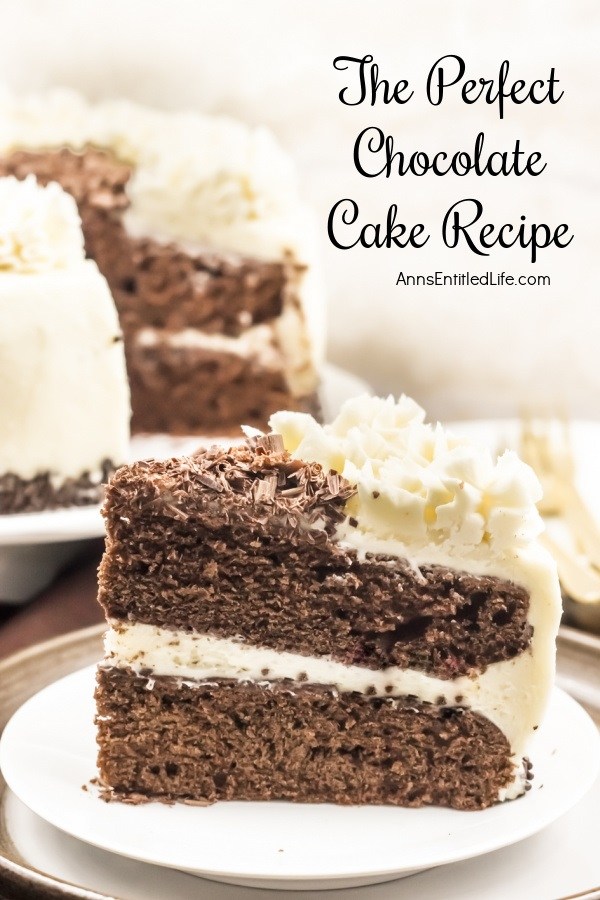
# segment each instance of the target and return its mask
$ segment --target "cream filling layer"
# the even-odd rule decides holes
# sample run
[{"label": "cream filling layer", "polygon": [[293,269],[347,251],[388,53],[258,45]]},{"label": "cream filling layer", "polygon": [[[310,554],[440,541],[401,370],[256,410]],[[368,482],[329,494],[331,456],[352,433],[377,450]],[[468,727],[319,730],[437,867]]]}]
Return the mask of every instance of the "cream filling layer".
[{"label": "cream filling layer", "polygon": [[249,328],[237,337],[216,333],[208,333],[196,328],[188,328],[170,332],[148,327],[139,330],[134,340],[140,347],[154,347],[161,344],[180,349],[200,349],[235,355],[244,358],[256,360],[261,366],[270,369],[281,369],[283,362],[274,342],[273,326],[262,324]]},{"label": "cream filling layer", "polygon": [[333,686],[344,693],[353,691],[390,698],[411,695],[424,702],[464,706],[486,717],[505,734],[516,758],[523,756],[526,743],[538,721],[532,718],[532,679],[534,672],[534,660],[529,650],[514,659],[490,665],[485,672],[475,677],[462,676],[452,680],[444,680],[414,669],[404,669],[394,666],[379,671],[338,662],[329,657],[313,657],[246,644],[241,641],[169,629],[141,623],[127,624],[113,622],[105,637],[105,665],[131,669],[138,674],[151,670],[152,676],[169,676],[192,681],[227,679],[262,682],[285,679],[308,683]]},{"label": "cream filling layer", "polygon": [[249,327],[238,336],[234,337],[218,333],[208,333],[196,328],[188,328],[170,332],[150,327],[140,328],[134,339],[136,346],[149,348],[161,345],[184,349],[198,349],[229,354],[254,361],[265,370],[283,373],[292,395],[301,396],[312,393],[317,387],[312,367],[306,365],[305,340],[297,312],[290,308],[271,324],[262,324]]}]

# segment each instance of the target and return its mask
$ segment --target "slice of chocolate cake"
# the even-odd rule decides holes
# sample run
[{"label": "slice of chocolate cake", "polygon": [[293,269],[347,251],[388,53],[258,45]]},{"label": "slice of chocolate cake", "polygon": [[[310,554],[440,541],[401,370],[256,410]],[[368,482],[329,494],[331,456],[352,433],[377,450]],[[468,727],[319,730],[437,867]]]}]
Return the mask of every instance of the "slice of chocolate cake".
[{"label": "slice of chocolate cake", "polygon": [[40,97],[2,98],[0,105],[0,173],[23,178],[32,172],[42,185],[56,180],[76,199],[83,224],[86,252],[106,277],[116,302],[124,335],[135,432],[168,432],[176,434],[238,433],[241,422],[265,427],[270,414],[279,408],[314,411],[317,407],[317,369],[323,352],[322,302],[315,272],[311,217],[300,201],[292,164],[267,129],[252,129],[230,119],[187,113],[166,113],[125,102],[89,104],[73,92],[57,91]]},{"label": "slice of chocolate cake", "polygon": [[533,473],[510,452],[494,463],[488,452],[423,423],[423,413],[411,400],[360,398],[345,405],[334,424],[322,428],[308,414],[280,413],[271,418],[272,432],[229,450],[215,447],[188,458],[142,462],[120,469],[109,486],[105,512],[109,539],[100,571],[100,599],[109,621],[105,658],[98,669],[97,702],[100,777],[108,796],[125,800],[155,799],[209,802],[222,799],[449,806],[477,810],[524,793],[528,780],[527,743],[541,719],[552,682],[560,599],[555,565],[536,539],[541,524],[535,506],[539,488]]}]

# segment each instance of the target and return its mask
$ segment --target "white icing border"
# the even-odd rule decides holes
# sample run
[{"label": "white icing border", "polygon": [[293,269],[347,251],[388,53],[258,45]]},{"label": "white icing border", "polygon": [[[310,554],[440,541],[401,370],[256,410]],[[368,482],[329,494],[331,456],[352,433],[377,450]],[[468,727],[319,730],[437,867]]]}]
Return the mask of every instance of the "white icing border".
[{"label": "white icing border", "polygon": [[264,369],[275,370],[282,369],[283,359],[274,342],[274,329],[272,325],[262,324],[245,329],[237,338],[219,333],[209,333],[196,328],[188,328],[172,331],[150,327],[145,327],[138,330],[133,339],[134,344],[141,347],[154,347],[162,344],[179,349],[200,349],[233,355],[247,359],[255,359]]}]

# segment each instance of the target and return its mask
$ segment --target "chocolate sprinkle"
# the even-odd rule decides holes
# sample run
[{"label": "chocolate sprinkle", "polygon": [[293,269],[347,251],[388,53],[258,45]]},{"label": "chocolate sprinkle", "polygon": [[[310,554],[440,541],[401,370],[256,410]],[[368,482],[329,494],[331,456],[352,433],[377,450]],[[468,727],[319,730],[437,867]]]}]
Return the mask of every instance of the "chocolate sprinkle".
[{"label": "chocolate sprinkle", "polygon": [[102,501],[104,494],[104,486],[110,475],[116,470],[111,460],[103,460],[99,466],[100,472],[98,479],[92,478],[87,471],[78,478],[68,478],[57,486],[49,472],[37,474],[33,479],[24,479],[13,473],[0,474],[0,515],[28,512],[37,512],[42,510],[96,504]]}]

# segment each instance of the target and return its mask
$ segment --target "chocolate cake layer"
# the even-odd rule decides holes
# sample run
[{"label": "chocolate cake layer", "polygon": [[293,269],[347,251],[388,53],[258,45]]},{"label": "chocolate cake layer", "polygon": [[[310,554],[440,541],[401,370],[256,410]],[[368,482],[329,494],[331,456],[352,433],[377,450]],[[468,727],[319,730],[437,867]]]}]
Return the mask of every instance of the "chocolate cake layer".
[{"label": "chocolate cake layer", "polygon": [[262,428],[271,414],[282,408],[319,414],[317,395],[303,398],[291,398],[281,370],[272,370],[260,366],[254,359],[209,349],[178,347],[159,342],[148,347],[130,342],[126,347],[130,385],[137,402],[133,409],[132,429],[137,432],[169,432],[175,434],[240,434],[240,423]]},{"label": "chocolate cake layer", "polygon": [[66,149],[33,151],[22,149],[0,159],[0,175],[12,174],[22,179],[32,172],[42,185],[55,180],[74,196],[80,211],[87,255],[95,260],[110,285],[123,329],[132,396],[132,430],[201,433],[232,431],[247,422],[265,427],[270,413],[280,408],[316,411],[316,394],[296,401],[285,382],[283,356],[280,371],[274,372],[226,353],[213,352],[209,359],[204,351],[194,348],[179,352],[149,348],[142,350],[135,343],[140,329],[153,328],[162,340],[184,329],[198,329],[207,334],[223,334],[236,339],[252,326],[275,321],[282,311],[285,292],[301,271],[299,265],[246,258],[227,252],[189,251],[180,245],[128,234],[122,216],[130,204],[125,190],[133,169],[101,149],[89,147],[79,153]]},{"label": "chocolate cake layer", "polygon": [[137,802],[152,799],[210,802],[218,800],[283,800],[345,804],[377,803],[417,807],[431,804],[465,810],[483,809],[497,802],[499,791],[510,783],[514,775],[508,742],[499,729],[483,716],[464,709],[423,704],[410,699],[371,698],[357,693],[339,693],[331,688],[288,681],[263,684],[225,680],[192,685],[164,677],[148,679],[119,668],[99,668],[96,696],[99,751],[98,762],[101,780],[112,798]]},{"label": "chocolate cake layer", "polygon": [[88,256],[94,259],[107,279],[119,311],[124,329],[129,331],[145,326],[177,330],[184,328],[198,328],[206,332],[237,336],[250,325],[268,321],[280,315],[286,279],[284,264],[244,258],[228,253],[218,254],[213,251],[190,254],[174,243],[162,243],[148,237],[134,237],[128,234],[122,222],[122,215],[129,205],[125,187],[132,174],[131,167],[118,161],[111,153],[89,147],[79,154],[68,149],[35,151],[20,150],[0,159],[0,174],[24,178],[32,172],[42,185],[54,180],[75,197],[80,212]]},{"label": "chocolate cake layer", "polygon": [[89,473],[84,473],[78,478],[68,479],[55,486],[49,473],[42,473],[29,480],[23,479],[13,473],[0,474],[0,514],[7,514],[27,512],[34,512],[71,506],[79,506],[99,503],[103,499],[105,483],[116,468],[111,461],[104,460],[101,465],[101,475],[99,480],[92,479]]},{"label": "chocolate cake layer", "polygon": [[335,526],[344,518],[343,508],[355,489],[335,473],[325,473],[318,464],[304,465],[281,450],[281,438],[273,436],[227,452],[217,447],[189,459],[139,463],[119,470],[109,485],[105,510],[108,535],[106,552],[100,568],[99,598],[109,618],[201,632],[310,656],[330,656],[340,662],[378,669],[393,665],[421,670],[445,679],[484,670],[491,663],[515,657],[527,649],[533,632],[527,620],[529,595],[522,587],[498,578],[471,575],[440,566],[424,566],[417,570],[402,559],[369,555],[363,560],[334,539]]}]

